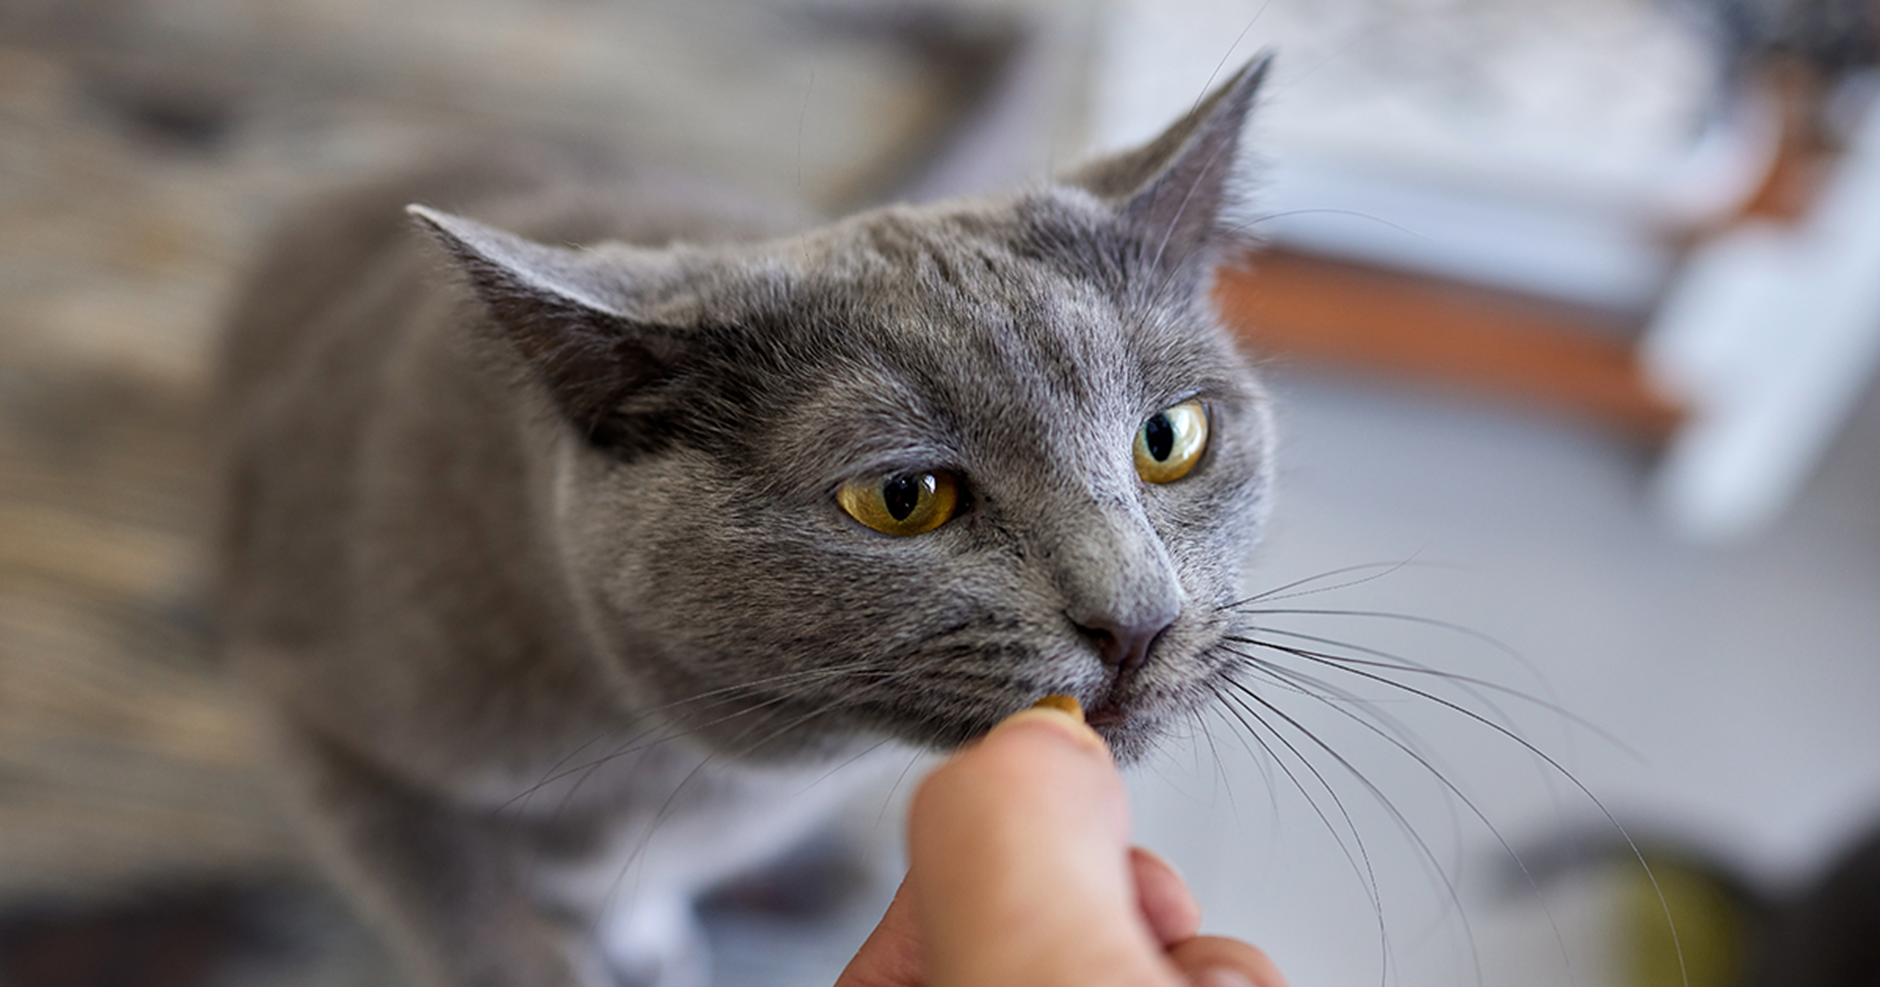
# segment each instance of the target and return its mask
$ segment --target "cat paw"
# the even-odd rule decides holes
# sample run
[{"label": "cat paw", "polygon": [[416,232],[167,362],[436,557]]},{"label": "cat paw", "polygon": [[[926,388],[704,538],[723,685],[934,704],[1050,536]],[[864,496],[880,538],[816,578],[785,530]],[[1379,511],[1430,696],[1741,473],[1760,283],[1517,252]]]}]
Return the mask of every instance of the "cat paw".
[{"label": "cat paw", "polygon": [[610,918],[600,929],[599,952],[617,987],[708,987],[711,980],[711,957],[708,943],[689,901],[638,902],[630,911]]}]

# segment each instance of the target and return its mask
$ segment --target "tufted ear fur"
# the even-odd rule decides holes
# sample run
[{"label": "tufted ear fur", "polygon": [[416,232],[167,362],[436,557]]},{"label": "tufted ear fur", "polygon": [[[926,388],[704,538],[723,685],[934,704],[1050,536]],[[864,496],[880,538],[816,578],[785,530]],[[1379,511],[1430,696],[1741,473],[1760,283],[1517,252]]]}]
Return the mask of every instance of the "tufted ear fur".
[{"label": "tufted ear fur", "polygon": [[590,441],[609,446],[628,441],[619,411],[626,397],[665,374],[680,356],[681,332],[633,316],[636,276],[653,281],[655,262],[648,258],[645,271],[636,271],[632,256],[545,246],[461,217],[413,204],[406,210],[451,253],[510,342],[549,389],[561,410]]},{"label": "tufted ear fur", "polygon": [[1170,272],[1186,269],[1197,272],[1211,268],[1221,247],[1247,239],[1240,225],[1244,193],[1239,176],[1246,153],[1244,127],[1273,60],[1270,52],[1257,56],[1156,138],[1139,147],[1085,164],[1064,178],[1112,204],[1135,235],[1143,240],[1152,267]]}]

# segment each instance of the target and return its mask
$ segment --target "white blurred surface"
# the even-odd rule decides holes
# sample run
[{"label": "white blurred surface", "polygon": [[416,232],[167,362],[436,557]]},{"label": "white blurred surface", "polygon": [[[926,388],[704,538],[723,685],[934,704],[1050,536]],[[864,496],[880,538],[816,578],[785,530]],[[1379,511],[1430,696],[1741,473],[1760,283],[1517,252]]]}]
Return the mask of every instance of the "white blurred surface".
[{"label": "white blurred surface", "polygon": [[1668,449],[1656,481],[1656,494],[1670,524],[1699,541],[1725,541],[1753,537],[1779,516],[1810,477],[1880,364],[1880,99],[1870,99],[1848,150],[1840,155],[1807,217],[1792,225],[1761,223],[1730,231],[1696,248],[1654,319],[1643,348],[1652,375],[1691,407],[1693,413]]},{"label": "white blurred surface", "polygon": [[1357,258],[1620,308],[1642,308],[1659,288],[1673,258],[1662,232],[1733,205],[1754,186],[1774,149],[1766,108],[1747,104],[1726,111],[1719,100],[1721,60],[1701,26],[1666,4],[1637,0],[1430,3],[1396,0],[1118,0],[1101,38],[1091,127],[1097,147],[1118,147],[1142,139],[1194,102],[1213,81],[1263,48],[1279,52],[1275,74],[1256,119],[1267,212],[1279,215],[1259,228],[1279,241]]}]

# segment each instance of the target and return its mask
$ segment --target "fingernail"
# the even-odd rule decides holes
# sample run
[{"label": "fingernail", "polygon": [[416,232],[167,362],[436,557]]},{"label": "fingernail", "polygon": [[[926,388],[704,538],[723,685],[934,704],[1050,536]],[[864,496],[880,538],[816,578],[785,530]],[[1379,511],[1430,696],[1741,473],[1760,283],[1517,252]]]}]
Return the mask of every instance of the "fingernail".
[{"label": "fingernail", "polygon": [[1226,967],[1216,967],[1202,971],[1192,981],[1194,987],[1256,987],[1249,978],[1237,970]]}]

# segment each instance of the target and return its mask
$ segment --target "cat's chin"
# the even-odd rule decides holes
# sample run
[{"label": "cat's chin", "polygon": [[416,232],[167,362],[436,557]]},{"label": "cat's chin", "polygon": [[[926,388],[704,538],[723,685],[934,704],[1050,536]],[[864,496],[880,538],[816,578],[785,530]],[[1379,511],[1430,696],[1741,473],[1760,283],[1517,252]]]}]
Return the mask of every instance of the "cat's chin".
[{"label": "cat's chin", "polygon": [[1144,687],[1143,683],[1126,680],[1120,682],[1112,681],[1095,695],[1083,701],[1085,720],[1108,744],[1119,764],[1130,765],[1150,755],[1167,735],[1173,724],[1195,715],[1196,707],[1188,705],[1198,693],[1193,688]]},{"label": "cat's chin", "polygon": [[[1181,699],[1159,692],[1142,694],[1105,683],[1083,689],[1065,688],[1058,691],[1076,698],[1082,703],[1086,723],[1102,737],[1119,764],[1131,765],[1149,756],[1168,735],[1172,726],[1195,715],[1195,710],[1182,704]],[[873,710],[872,725],[879,732],[937,753],[949,754],[975,742],[997,727],[1005,718],[1030,706],[1037,695],[991,701],[968,708],[955,708],[936,716],[932,710],[913,711],[897,706]]]},{"label": "cat's chin", "polygon": [[1092,727],[1099,730],[1121,726],[1129,720],[1129,712],[1121,704],[1114,701],[1107,700],[1096,705],[1085,709],[1084,714],[1087,723]]},{"label": "cat's chin", "polygon": [[1100,705],[1088,711],[1086,717],[1088,724],[1105,740],[1118,764],[1129,765],[1140,761],[1152,752],[1167,730],[1162,721],[1116,707]]},{"label": "cat's chin", "polygon": [[[1115,760],[1125,766],[1139,762],[1152,753],[1166,731],[1162,722],[1126,715],[1101,722],[1087,718],[1087,722],[1102,738],[1110,749]],[[991,725],[976,729],[947,729],[943,739],[928,738],[922,745],[942,754],[949,754],[978,740],[991,730]]]},{"label": "cat's chin", "polygon": [[[1129,765],[1138,762],[1150,754],[1167,732],[1168,719],[1111,699],[1085,708],[1085,721],[1105,740],[1118,764]],[[941,753],[951,753],[980,739],[1015,709],[1004,714],[992,715],[981,721],[934,724],[915,742]]]}]

